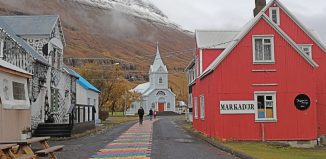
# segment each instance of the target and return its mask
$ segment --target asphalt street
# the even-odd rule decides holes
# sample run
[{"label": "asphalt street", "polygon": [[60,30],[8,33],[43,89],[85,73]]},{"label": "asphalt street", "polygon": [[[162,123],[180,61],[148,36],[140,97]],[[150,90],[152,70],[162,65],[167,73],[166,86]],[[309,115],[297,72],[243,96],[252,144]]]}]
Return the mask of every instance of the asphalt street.
[{"label": "asphalt street", "polygon": [[162,117],[161,119],[154,123],[153,134],[153,141],[151,158],[154,159],[233,159],[237,158],[230,154],[220,150],[206,142],[200,139],[194,137],[189,134],[182,128],[177,124],[177,120],[180,120],[180,117]]},{"label": "asphalt street", "polygon": [[[146,158],[159,159],[235,159],[237,158],[228,153],[220,150],[217,148],[202,140],[192,136],[177,124],[182,120],[183,120],[181,116],[167,116],[158,118],[160,119],[154,122],[146,122],[149,124],[153,125],[150,132],[152,139],[149,146],[151,147]],[[135,122],[127,122],[129,123],[120,124],[105,132],[100,134],[88,136],[76,139],[72,139],[63,141],[51,141],[49,145],[65,145],[64,150],[56,153],[59,159],[88,159],[97,154],[104,152],[103,148],[109,153],[111,146],[117,146],[117,144],[124,145],[134,140],[138,145],[134,145],[139,152],[142,143],[138,142],[144,140],[139,137],[146,137],[144,133],[136,135],[142,131],[134,131],[140,128],[132,128],[139,124]],[[130,145],[125,149],[118,149],[125,155],[135,155],[135,152],[129,153],[129,150],[133,150]],[[120,140],[120,143],[116,142]]]}]

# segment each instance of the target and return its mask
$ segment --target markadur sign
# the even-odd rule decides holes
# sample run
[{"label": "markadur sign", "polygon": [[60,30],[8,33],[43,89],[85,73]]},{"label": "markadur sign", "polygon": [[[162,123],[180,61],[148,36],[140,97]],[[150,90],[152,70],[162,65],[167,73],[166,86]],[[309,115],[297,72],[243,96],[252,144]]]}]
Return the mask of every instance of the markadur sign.
[{"label": "markadur sign", "polygon": [[254,114],[255,112],[255,101],[220,101],[220,114]]}]

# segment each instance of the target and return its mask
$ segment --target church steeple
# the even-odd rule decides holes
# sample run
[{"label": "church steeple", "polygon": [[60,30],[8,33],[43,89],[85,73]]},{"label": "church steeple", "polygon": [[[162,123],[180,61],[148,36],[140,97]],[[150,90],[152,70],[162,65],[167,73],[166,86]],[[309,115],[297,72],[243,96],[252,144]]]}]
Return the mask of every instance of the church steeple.
[{"label": "church steeple", "polygon": [[[167,73],[167,69],[163,62],[161,56],[160,57],[159,45],[157,41],[157,49],[155,58],[152,66],[151,67],[150,73],[151,72],[156,72]],[[161,70],[159,69],[162,68]]]}]

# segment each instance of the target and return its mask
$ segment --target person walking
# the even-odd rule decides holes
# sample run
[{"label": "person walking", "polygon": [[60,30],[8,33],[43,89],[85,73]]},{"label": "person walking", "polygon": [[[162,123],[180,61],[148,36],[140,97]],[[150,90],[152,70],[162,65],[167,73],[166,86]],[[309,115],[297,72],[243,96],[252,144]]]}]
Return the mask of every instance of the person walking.
[{"label": "person walking", "polygon": [[143,122],[144,111],[143,107],[141,107],[138,109],[139,123],[141,126]]},{"label": "person walking", "polygon": [[151,121],[152,121],[153,111],[151,108],[149,111],[149,116]]}]

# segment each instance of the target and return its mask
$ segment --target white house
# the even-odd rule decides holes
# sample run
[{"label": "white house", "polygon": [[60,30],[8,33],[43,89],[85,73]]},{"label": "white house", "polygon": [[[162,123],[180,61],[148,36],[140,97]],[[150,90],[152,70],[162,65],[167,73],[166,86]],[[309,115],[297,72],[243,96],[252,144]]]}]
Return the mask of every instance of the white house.
[{"label": "white house", "polygon": [[28,91],[28,80],[32,78],[32,74],[18,67],[4,61],[0,59],[0,120],[0,140],[16,140],[20,139],[20,135],[22,130],[28,127],[31,127],[31,111],[30,107],[31,105],[29,100]]},{"label": "white house", "polygon": [[[90,115],[86,115],[84,118],[84,116],[80,114],[80,121],[94,121],[94,119],[96,123],[100,123],[99,114],[99,97],[101,92],[93,85],[89,82],[83,77],[79,74],[66,66],[64,66],[70,74],[74,74],[78,79],[76,82],[76,105],[82,106],[86,106],[87,109],[85,109],[85,114],[90,114]],[[80,113],[84,113],[81,110]]]},{"label": "white house", "polygon": [[132,103],[131,107],[127,110],[126,114],[132,115],[136,113],[137,113],[138,108],[142,106],[143,107],[146,114],[148,113],[150,109],[160,112],[171,111],[171,112],[175,112],[175,95],[168,86],[168,72],[167,68],[164,64],[160,55],[158,45],[157,48],[156,56],[153,63],[150,67],[149,74],[149,82],[141,84],[136,87],[132,90],[130,91],[134,91],[140,93],[142,96],[141,100]]},{"label": "white house", "polygon": [[63,56],[65,44],[65,41],[59,16],[55,15],[50,15],[46,16],[0,16],[0,35],[1,53],[0,58],[30,73],[33,73],[33,77],[30,81],[30,85],[29,89],[30,93],[31,108],[32,114],[32,127],[36,128],[39,123],[47,123],[47,122],[64,124],[69,122],[69,117],[68,110],[74,106],[75,96],[75,86],[76,78],[67,73],[63,68]]}]

